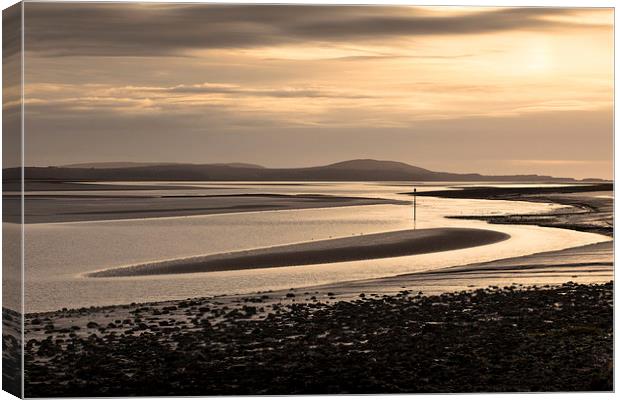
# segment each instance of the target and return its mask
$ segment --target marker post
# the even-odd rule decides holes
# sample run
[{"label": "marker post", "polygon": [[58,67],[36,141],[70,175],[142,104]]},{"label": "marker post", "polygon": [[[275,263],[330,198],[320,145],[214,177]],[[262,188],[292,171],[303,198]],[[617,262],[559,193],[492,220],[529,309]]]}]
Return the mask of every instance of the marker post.
[{"label": "marker post", "polygon": [[414,229],[416,228],[417,210],[416,211],[417,201],[417,190],[418,189],[414,188],[413,195],[413,215],[414,225]]}]

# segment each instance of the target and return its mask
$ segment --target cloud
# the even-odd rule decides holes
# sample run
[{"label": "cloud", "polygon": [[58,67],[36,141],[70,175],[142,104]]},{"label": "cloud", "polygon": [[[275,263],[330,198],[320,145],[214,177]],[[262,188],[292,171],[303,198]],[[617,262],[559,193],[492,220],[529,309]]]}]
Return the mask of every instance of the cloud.
[{"label": "cloud", "polygon": [[[139,86],[105,87],[98,85],[55,85],[39,84],[31,85],[27,94],[35,96],[45,93],[53,94],[74,93],[92,93],[91,99],[112,96],[119,98],[153,98],[168,99],[186,95],[204,99],[209,99],[208,95],[221,95],[236,100],[246,97],[250,98],[257,97],[292,99],[300,98],[335,99],[370,99],[376,97],[359,91],[349,91],[317,86],[300,86],[294,87],[290,86],[273,88],[259,88],[227,83],[214,83],[206,82],[198,84],[181,84],[169,87],[153,86]],[[199,97],[203,94],[207,97]]]},{"label": "cloud", "polygon": [[431,12],[425,9],[409,7],[321,6],[260,6],[127,4],[26,3],[25,8],[27,50],[53,56],[150,56],[185,55],[192,50],[260,47],[305,42],[327,42],[380,40],[389,37],[404,37],[426,35],[462,35],[515,30],[546,30],[561,27],[610,27],[607,25],[593,25],[560,18],[577,14],[579,9],[557,8],[536,8],[476,9],[472,12],[458,13],[453,11]]},{"label": "cloud", "polygon": [[398,15],[376,15],[343,20],[327,20],[297,25],[292,28],[293,32],[304,35],[311,35],[318,38],[330,38],[349,39],[357,37],[430,35],[474,34],[519,29],[546,29],[568,25],[564,22],[550,21],[544,18],[548,16],[571,14],[574,10],[547,8],[543,9],[531,8],[514,8],[447,16],[430,16],[426,15],[418,16],[411,12]]},{"label": "cloud", "polygon": [[116,86],[96,84],[28,84],[26,92],[26,113],[29,127],[36,121],[41,127],[50,125],[50,121],[65,126],[77,126],[78,121],[85,121],[100,130],[115,130],[117,125],[127,123],[137,127],[138,120],[145,124],[141,129],[148,132],[154,120],[167,120],[166,125],[176,125],[185,130],[200,130],[207,127],[221,131],[234,130],[242,126],[254,129],[280,129],[300,127],[344,127],[403,128],[422,121],[436,121],[483,117],[504,117],[553,111],[578,111],[602,109],[611,106],[609,101],[587,97],[574,98],[574,93],[559,94],[552,90],[556,97],[562,96],[567,98],[549,101],[530,95],[528,87],[514,87],[510,90],[526,90],[525,97],[504,99],[505,95],[494,86],[444,83],[438,85],[423,81],[408,85],[402,85],[397,91],[390,87],[386,91],[313,85],[263,87],[222,82],[218,83],[208,82],[197,84],[180,83],[168,86]]},{"label": "cloud", "polygon": [[320,88],[298,88],[294,87],[275,89],[266,89],[244,88],[237,85],[204,83],[193,85],[180,85],[168,88],[157,88],[156,91],[171,93],[204,94],[231,94],[247,96],[260,97],[293,98],[330,98],[357,99],[372,98],[373,96],[340,91],[328,90]]},{"label": "cloud", "polygon": [[2,11],[3,32],[2,39],[3,57],[5,61],[9,58],[13,58],[20,54],[21,50],[21,15],[21,3],[18,3]]},{"label": "cloud", "polygon": [[[330,87],[308,86],[265,88],[226,83],[203,83],[199,84],[180,84],[172,86],[118,86],[59,84],[31,84],[27,86],[25,107],[30,121],[46,119],[72,121],[83,118],[110,127],[111,122],[144,117],[164,117],[174,121],[183,121],[184,127],[190,122],[198,126],[215,124],[221,129],[243,125],[258,126],[294,126],[316,125],[330,109],[355,104],[359,107],[367,107],[377,99],[361,91],[347,91]],[[355,119],[356,123],[365,119],[360,116]],[[345,120],[339,124],[351,123]]]},{"label": "cloud", "polygon": [[[438,55],[423,55],[378,54],[374,55],[359,55],[317,58],[315,57],[309,59],[313,61],[370,61],[393,60],[452,60],[473,57],[477,55],[475,54]],[[294,58],[277,58],[266,58],[265,61],[281,61],[294,60]]]}]

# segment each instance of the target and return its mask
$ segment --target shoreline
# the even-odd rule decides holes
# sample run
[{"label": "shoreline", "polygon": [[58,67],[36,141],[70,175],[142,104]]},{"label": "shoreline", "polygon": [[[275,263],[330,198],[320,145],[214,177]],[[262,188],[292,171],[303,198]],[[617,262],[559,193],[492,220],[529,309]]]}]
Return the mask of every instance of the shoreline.
[{"label": "shoreline", "polygon": [[[498,216],[471,215],[467,216],[447,216],[453,219],[472,219],[485,221],[491,224],[517,224],[561,228],[600,234],[613,237],[613,183],[553,188],[512,188],[490,187],[473,187],[460,190],[419,192],[417,196],[448,198],[466,198],[492,200],[499,200],[553,203],[570,207],[566,210],[539,214],[514,214]],[[587,196],[592,193],[609,193],[611,197]]]},{"label": "shoreline", "polygon": [[[250,293],[227,294],[188,298],[69,308],[51,311],[29,312],[24,315],[27,321],[34,318],[54,318],[59,317],[66,326],[71,322],[84,322],[87,316],[97,314],[111,320],[130,316],[129,310],[136,307],[170,308],[181,302],[212,302],[222,307],[233,307],[247,301],[253,302],[257,299],[261,299],[260,303],[271,304],[287,301],[297,303],[311,303],[320,298],[331,304],[340,301],[354,301],[361,296],[393,296],[404,291],[429,295],[473,290],[510,285],[539,287],[548,286],[558,286],[569,280],[579,284],[599,284],[613,280],[613,240],[588,245],[486,262],[441,268],[437,270],[409,273],[386,277],[347,281],[286,289],[267,290]],[[560,281],[553,283],[548,283],[549,269],[553,269]],[[581,270],[575,271],[570,268],[576,266],[574,261],[582,259],[587,255],[591,261],[578,264]],[[488,280],[489,274],[499,273],[500,282]],[[525,277],[514,276],[510,279],[505,276],[521,272]],[[593,279],[585,279],[593,272],[599,274]],[[556,269],[567,264],[569,268],[560,272]],[[540,272],[547,274],[537,280],[536,275]],[[477,272],[488,273],[487,276],[476,275]],[[170,311],[165,313],[175,317],[175,312]],[[460,282],[455,284],[450,284],[451,280]]]}]

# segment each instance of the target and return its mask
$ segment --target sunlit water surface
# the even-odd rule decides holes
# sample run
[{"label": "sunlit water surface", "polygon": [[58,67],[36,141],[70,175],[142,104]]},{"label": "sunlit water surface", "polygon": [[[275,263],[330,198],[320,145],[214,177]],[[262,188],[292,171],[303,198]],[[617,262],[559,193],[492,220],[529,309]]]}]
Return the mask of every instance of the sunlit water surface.
[{"label": "sunlit water surface", "polygon": [[[444,218],[451,215],[480,215],[545,212],[560,207],[552,204],[490,200],[448,199],[417,197],[417,228],[460,227],[491,229],[511,234],[510,240],[479,247],[429,254],[362,261],[278,268],[172,275],[113,278],[89,278],[82,276],[85,272],[133,264],[262,247],[413,228],[412,205],[382,205],[296,210],[234,213],[218,215],[82,222],[29,224],[25,226],[25,303],[27,312],[43,311],[95,305],[109,305],[236,293],[245,293],[395,275],[566,248],[609,240],[605,236],[562,229],[512,225],[490,225],[481,221]],[[410,185],[383,183],[322,183],[300,184],[212,183],[202,182],[198,190],[166,190],[165,194],[199,194],[267,193],[296,194],[305,193],[388,198],[412,201],[410,196],[398,194],[411,189]],[[449,187],[419,184],[418,190],[441,190]],[[19,225],[9,224],[8,229],[19,229]],[[129,196],[139,191],[122,191]],[[159,184],[180,185],[176,182]]]}]

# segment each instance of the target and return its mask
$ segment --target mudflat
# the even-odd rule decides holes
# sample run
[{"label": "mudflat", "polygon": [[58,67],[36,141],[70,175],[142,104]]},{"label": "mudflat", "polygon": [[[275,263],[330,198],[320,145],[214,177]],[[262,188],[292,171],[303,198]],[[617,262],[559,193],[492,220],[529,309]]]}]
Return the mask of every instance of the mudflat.
[{"label": "mudflat", "polygon": [[[301,195],[258,194],[236,195],[187,195],[183,196],[121,195],[108,194],[104,196],[71,194],[62,195],[46,195],[26,196],[24,222],[30,223],[71,222],[166,217],[175,217],[257,211],[286,210],[384,204],[407,204],[401,201],[375,198],[347,197],[307,194]],[[19,223],[21,217],[18,212],[21,200],[20,196],[3,196],[3,208],[6,222]]]}]

